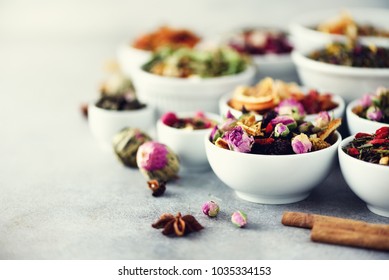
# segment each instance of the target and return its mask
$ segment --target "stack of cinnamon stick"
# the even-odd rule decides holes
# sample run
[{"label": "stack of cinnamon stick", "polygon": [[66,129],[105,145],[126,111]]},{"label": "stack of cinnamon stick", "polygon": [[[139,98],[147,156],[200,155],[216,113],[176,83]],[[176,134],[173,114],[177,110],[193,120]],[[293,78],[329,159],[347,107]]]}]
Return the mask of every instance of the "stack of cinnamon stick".
[{"label": "stack of cinnamon stick", "polygon": [[389,250],[389,225],[381,224],[372,224],[356,220],[339,218],[335,217],[297,212],[284,212],[282,219],[282,225],[291,226],[311,229],[311,240],[317,242],[365,248],[380,250]]}]

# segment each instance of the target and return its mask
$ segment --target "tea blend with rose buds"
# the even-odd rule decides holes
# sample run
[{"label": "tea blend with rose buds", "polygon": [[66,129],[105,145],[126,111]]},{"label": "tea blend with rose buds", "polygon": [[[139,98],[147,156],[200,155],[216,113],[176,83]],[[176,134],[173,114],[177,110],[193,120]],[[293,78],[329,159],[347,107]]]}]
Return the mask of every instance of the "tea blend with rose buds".
[{"label": "tea blend with rose buds", "polygon": [[354,113],[360,117],[373,121],[385,123],[389,123],[389,88],[379,87],[374,94],[366,94],[359,100],[359,104],[352,109],[353,113]]},{"label": "tea blend with rose buds", "polygon": [[347,146],[343,147],[344,152],[351,156],[362,160],[367,162],[379,164],[389,166],[389,127],[382,127],[373,134],[363,133],[357,133],[354,138]]},{"label": "tea blend with rose buds", "polygon": [[274,155],[279,155],[298,154],[311,152],[327,148],[334,142],[333,136],[335,131],[341,124],[341,119],[332,120],[327,111],[319,113],[314,122],[306,122],[299,115],[298,119],[288,115],[279,115],[276,111],[271,111],[265,114],[262,121],[256,121],[255,116],[249,114],[243,115],[237,120],[232,114],[228,114],[225,122],[215,127],[211,133],[210,140],[218,147],[238,152],[257,154]]}]

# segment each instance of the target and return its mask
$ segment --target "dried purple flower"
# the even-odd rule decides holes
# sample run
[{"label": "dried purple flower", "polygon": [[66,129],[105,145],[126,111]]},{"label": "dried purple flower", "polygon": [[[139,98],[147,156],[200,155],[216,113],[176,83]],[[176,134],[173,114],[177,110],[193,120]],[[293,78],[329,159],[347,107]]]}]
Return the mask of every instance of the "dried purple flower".
[{"label": "dried purple flower", "polygon": [[229,149],[234,151],[247,153],[246,152],[251,152],[251,148],[254,142],[254,141],[253,137],[248,135],[242,128],[241,126],[237,126],[233,128],[231,129],[233,130],[228,131],[224,134],[223,139],[224,140],[228,143]]},{"label": "dried purple flower", "polygon": [[307,135],[303,133],[301,133],[293,138],[292,141],[292,145],[293,151],[297,154],[306,153],[310,151],[312,147],[312,144]]}]

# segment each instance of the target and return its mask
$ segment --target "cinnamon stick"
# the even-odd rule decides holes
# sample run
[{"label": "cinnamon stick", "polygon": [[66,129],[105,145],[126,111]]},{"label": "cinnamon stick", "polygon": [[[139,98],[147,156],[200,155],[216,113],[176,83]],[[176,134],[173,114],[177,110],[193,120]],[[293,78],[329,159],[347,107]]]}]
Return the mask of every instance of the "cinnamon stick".
[{"label": "cinnamon stick", "polygon": [[389,235],[378,234],[372,233],[368,233],[358,230],[352,230],[343,228],[335,227],[332,222],[324,221],[315,221],[311,233],[311,240],[317,242],[327,243],[332,244],[350,246],[372,249],[381,250],[389,250]]},{"label": "cinnamon stick", "polygon": [[337,218],[338,217],[320,215],[298,212],[284,212],[282,219],[282,224],[289,226],[299,227],[311,229],[317,222],[327,223],[328,228],[329,227],[351,231],[356,231],[366,233],[389,236],[389,225],[381,224],[372,224],[361,221],[351,219]]}]

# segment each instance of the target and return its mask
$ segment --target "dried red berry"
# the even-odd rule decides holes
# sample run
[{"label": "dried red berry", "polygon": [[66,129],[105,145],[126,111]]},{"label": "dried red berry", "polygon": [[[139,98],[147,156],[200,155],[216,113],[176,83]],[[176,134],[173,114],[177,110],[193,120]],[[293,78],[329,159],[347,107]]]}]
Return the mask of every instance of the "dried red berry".
[{"label": "dried red berry", "polygon": [[367,137],[371,137],[372,135],[371,134],[359,132],[359,134],[358,132],[355,136],[355,140],[356,139]]},{"label": "dried red berry", "polygon": [[268,123],[267,127],[266,125],[266,129],[265,131],[268,135],[269,134],[273,131],[274,128],[272,124],[271,123]]},{"label": "dried red berry", "polygon": [[389,139],[374,139],[370,141],[367,143],[375,145],[379,145],[387,143],[389,143]]},{"label": "dried red berry", "polygon": [[384,139],[388,137],[389,135],[389,127],[382,127],[376,130],[374,139]]},{"label": "dried red berry", "polygon": [[274,138],[265,138],[261,139],[255,139],[255,143],[262,145],[268,145],[272,144],[275,140]]},{"label": "dried red berry", "polygon": [[352,147],[347,149],[347,153],[351,156],[358,156],[359,154],[359,150],[356,148]]}]

